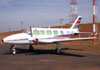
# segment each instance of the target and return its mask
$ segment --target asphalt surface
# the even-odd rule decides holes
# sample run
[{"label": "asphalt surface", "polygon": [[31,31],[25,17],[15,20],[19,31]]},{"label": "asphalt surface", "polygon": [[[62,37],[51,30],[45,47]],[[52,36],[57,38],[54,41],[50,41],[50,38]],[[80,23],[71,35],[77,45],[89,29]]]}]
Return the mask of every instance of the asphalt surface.
[{"label": "asphalt surface", "polygon": [[69,52],[67,53],[61,52],[61,54],[57,55],[59,54],[56,54],[54,50],[49,50],[37,49],[36,48],[34,52],[31,52],[27,49],[29,48],[23,48],[17,49],[17,53],[16,55],[12,55],[9,51],[10,46],[8,45],[0,45],[0,70],[100,70],[100,56],[94,55],[81,54],[77,53],[73,53]]}]

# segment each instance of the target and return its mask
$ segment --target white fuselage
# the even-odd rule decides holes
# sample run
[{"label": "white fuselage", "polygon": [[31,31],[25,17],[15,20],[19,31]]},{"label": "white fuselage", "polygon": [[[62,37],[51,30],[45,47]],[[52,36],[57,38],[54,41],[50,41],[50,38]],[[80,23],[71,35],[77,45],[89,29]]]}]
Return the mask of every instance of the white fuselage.
[{"label": "white fuselage", "polygon": [[76,33],[79,33],[78,29],[72,29],[68,28],[70,29],[58,28],[32,28],[31,32],[30,30],[27,30],[23,33],[22,33],[11,35],[3,39],[4,44],[5,43],[12,44],[34,44],[35,42],[48,43],[52,43],[55,41],[53,40],[68,38],[75,36]]},{"label": "white fuselage", "polygon": [[81,16],[78,16],[72,25],[71,28],[68,29],[64,28],[31,28],[30,26],[30,29],[25,31],[24,33],[16,34],[9,36],[3,39],[4,44],[5,43],[12,44],[31,44],[46,43],[50,43],[59,42],[66,41],[69,40],[67,39],[72,40],[68,38],[70,38],[78,34],[79,33],[78,28],[79,30],[79,25],[81,20]]}]

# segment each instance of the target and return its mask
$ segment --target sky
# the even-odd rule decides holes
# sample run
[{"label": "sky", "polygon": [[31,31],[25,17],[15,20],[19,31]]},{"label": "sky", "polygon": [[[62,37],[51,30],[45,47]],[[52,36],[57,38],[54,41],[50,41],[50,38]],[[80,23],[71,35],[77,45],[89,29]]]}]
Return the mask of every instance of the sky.
[{"label": "sky", "polygon": [[[70,13],[70,8],[71,8],[70,4],[70,0],[0,0],[0,32],[6,32],[10,30],[8,29],[12,30],[16,30],[21,29],[21,22],[23,22],[23,23],[22,27],[25,28],[29,28],[30,26],[39,27],[52,26],[56,25],[60,25],[60,19],[64,19],[63,24],[65,24],[69,23],[70,19],[69,17]],[[78,11],[78,15],[82,16],[82,22],[80,23],[87,23],[92,22],[92,0],[77,0],[78,3],[77,7]],[[99,22],[100,22],[100,0],[96,0],[96,21]]]}]

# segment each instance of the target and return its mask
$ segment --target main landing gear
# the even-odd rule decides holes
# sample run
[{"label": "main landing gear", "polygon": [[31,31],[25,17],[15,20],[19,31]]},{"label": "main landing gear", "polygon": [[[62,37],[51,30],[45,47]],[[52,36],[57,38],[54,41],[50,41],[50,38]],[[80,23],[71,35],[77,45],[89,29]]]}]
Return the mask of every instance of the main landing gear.
[{"label": "main landing gear", "polygon": [[34,51],[34,48],[31,43],[29,46],[29,51],[32,51],[30,52]]},{"label": "main landing gear", "polygon": [[58,55],[61,51],[61,47],[60,42],[57,42],[57,46],[56,51]]}]

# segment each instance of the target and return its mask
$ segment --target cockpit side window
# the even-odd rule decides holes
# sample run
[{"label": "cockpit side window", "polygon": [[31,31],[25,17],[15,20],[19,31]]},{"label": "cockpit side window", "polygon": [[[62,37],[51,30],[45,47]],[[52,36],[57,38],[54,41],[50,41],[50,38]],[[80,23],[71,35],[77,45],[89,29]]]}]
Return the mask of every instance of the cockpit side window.
[{"label": "cockpit side window", "polygon": [[28,29],[27,31],[26,29],[24,33],[30,34],[30,30]]}]

